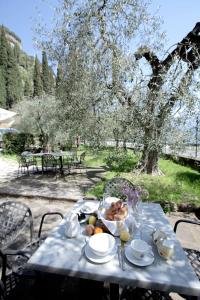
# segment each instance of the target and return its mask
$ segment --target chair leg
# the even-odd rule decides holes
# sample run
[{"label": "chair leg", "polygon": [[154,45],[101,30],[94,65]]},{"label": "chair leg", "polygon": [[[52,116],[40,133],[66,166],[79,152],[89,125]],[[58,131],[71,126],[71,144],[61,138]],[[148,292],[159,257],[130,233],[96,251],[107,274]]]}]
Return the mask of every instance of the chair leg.
[{"label": "chair leg", "polygon": [[18,168],[17,177],[19,177],[20,167],[20,165]]}]

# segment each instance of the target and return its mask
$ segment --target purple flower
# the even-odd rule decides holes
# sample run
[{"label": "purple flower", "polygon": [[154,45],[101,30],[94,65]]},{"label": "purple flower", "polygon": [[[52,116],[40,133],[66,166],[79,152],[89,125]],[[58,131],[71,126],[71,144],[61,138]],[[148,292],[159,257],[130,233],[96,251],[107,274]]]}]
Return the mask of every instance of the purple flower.
[{"label": "purple flower", "polygon": [[126,187],[122,190],[123,194],[127,196],[128,206],[134,208],[135,208],[138,203],[141,199],[140,196],[140,192],[137,190],[132,188]]}]

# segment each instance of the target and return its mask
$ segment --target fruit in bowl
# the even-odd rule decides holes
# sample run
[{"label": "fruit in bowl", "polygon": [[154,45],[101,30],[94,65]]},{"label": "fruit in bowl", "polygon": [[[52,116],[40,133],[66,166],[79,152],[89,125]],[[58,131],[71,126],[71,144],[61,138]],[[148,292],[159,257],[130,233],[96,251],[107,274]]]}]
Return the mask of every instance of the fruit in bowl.
[{"label": "fruit in bowl", "polygon": [[106,220],[115,221],[121,221],[125,219],[127,217],[128,213],[128,208],[126,204],[125,204],[120,200],[116,202],[112,202],[109,208],[105,210],[105,218]]},{"label": "fruit in bowl", "polygon": [[126,220],[128,217],[128,209],[127,205],[120,200],[119,201],[111,203],[110,207],[109,208],[105,208],[99,212],[99,218],[104,224],[106,226],[110,233],[116,236],[118,236],[120,235],[120,231],[123,229],[127,230]]}]

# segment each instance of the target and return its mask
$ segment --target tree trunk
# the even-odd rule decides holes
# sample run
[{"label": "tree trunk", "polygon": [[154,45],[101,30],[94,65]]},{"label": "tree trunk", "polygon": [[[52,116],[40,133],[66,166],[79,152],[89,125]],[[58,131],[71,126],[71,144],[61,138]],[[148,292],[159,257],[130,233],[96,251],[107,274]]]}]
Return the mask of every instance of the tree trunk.
[{"label": "tree trunk", "polygon": [[[147,113],[147,120],[143,126],[145,131],[144,138],[144,146],[141,161],[139,165],[141,171],[151,174],[160,173],[158,169],[158,156],[161,149],[160,136],[161,138],[161,131],[164,127],[164,123],[168,116],[171,112],[177,101],[184,97],[184,92],[188,92],[187,90],[191,82],[194,71],[200,67],[200,35],[199,37],[200,29],[200,22],[198,22],[192,30],[183,38],[181,42],[177,43],[177,47],[170,53],[168,53],[167,57],[162,61],[151,51],[146,47],[140,47],[135,55],[137,61],[143,57],[148,61],[152,69],[152,74],[148,83],[148,87],[150,92],[146,105]],[[165,79],[169,70],[177,58],[187,63],[186,73],[185,71],[179,83],[174,92],[173,90],[164,104],[157,105],[160,96],[159,93],[162,89],[162,87],[165,83]],[[154,122],[155,120],[154,128],[150,118],[148,121],[148,116],[154,116]],[[174,82],[177,75],[175,72],[172,76]]]},{"label": "tree trunk", "polygon": [[116,146],[115,146],[117,150],[119,147],[119,140],[117,138],[115,141],[116,142]]},{"label": "tree trunk", "polygon": [[123,140],[123,147],[124,151],[127,151],[126,140]]},{"label": "tree trunk", "polygon": [[[158,167],[158,162],[161,144],[160,146],[160,138],[161,132],[152,128],[145,131],[144,143],[144,147],[142,151],[142,155],[141,159],[139,163],[139,168],[141,172],[149,174],[157,175],[161,175],[161,173]],[[151,143],[148,142],[151,141]]]},{"label": "tree trunk", "polygon": [[158,167],[158,163],[159,153],[156,149],[152,150],[151,150],[145,149],[147,150],[143,150],[142,158],[140,166],[141,167],[141,171],[146,173],[149,174],[160,174],[159,168]]}]

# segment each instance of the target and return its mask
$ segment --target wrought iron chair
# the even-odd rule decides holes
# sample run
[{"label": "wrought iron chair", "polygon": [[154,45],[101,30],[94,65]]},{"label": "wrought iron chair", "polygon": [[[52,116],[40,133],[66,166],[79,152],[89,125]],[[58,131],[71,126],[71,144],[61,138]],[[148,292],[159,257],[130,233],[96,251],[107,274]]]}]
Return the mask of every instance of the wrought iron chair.
[{"label": "wrought iron chair", "polygon": [[57,171],[59,168],[59,162],[57,158],[56,158],[51,154],[44,154],[42,157],[42,169],[43,173],[45,170],[45,172],[52,171],[56,173],[57,175]]},{"label": "wrought iron chair", "polygon": [[[42,228],[45,218],[50,215],[57,215],[63,218],[63,215],[59,212],[53,212],[47,213],[43,215],[40,224],[38,234],[36,239],[33,239],[33,219],[32,214],[30,208],[26,205],[22,203],[15,201],[7,201],[0,203],[0,222],[1,226],[0,237],[0,254],[2,265],[1,279],[6,287],[6,285],[11,273],[15,275],[16,278],[23,273],[23,268],[26,262],[33,253],[39,246],[43,240],[41,236]],[[21,233],[25,233],[26,226],[28,228],[30,239],[25,245],[22,249],[12,250],[14,244],[19,237]],[[13,278],[10,283],[14,282]]]},{"label": "wrought iron chair", "polygon": [[18,165],[19,163],[18,170],[18,177],[21,170],[21,173],[23,173],[27,172],[28,176],[29,174],[29,169],[32,165],[33,169],[33,172],[35,167],[38,172],[38,167],[36,158],[32,157],[30,153],[28,153],[28,156],[26,152],[22,153],[18,158]]},{"label": "wrought iron chair", "polygon": [[83,162],[85,160],[86,152],[84,152],[80,154],[79,159],[77,156],[75,160],[72,161],[74,162],[72,162],[75,167],[79,167]]},{"label": "wrought iron chair", "polygon": [[74,158],[76,159],[72,161],[72,166],[73,166],[78,169],[79,168],[80,169],[84,160],[85,160],[86,152],[84,152],[80,154],[79,159],[78,157]]},{"label": "wrought iron chair", "polygon": [[70,175],[70,173],[73,160],[71,156],[67,154],[65,155],[64,155],[62,160],[64,172],[66,169]]},{"label": "wrought iron chair", "polygon": [[125,200],[126,198],[126,196],[123,191],[125,188],[129,188],[135,190],[136,190],[140,193],[142,197],[148,198],[149,193],[148,192],[148,191],[140,187],[135,185],[127,179],[125,178],[119,177],[115,177],[107,181],[104,187],[104,193],[109,195],[112,196],[120,198]]},{"label": "wrought iron chair", "polygon": [[[193,267],[194,271],[196,274],[199,280],[200,280],[200,251],[194,249],[184,248],[183,248],[189,260],[192,267]],[[191,224],[196,225],[200,225],[200,222],[198,221],[189,220],[185,219],[181,219],[177,221],[174,226],[174,231],[176,234],[178,226],[181,223]],[[185,296],[184,294],[185,299],[200,299],[200,297],[195,297]]]}]

